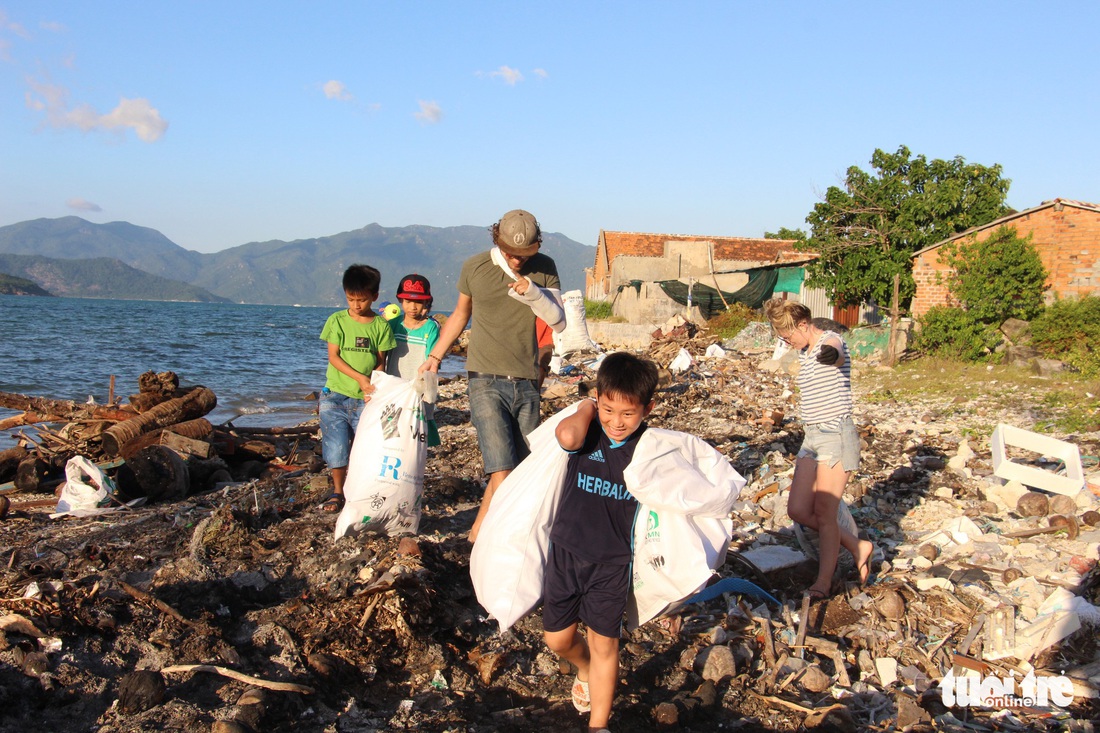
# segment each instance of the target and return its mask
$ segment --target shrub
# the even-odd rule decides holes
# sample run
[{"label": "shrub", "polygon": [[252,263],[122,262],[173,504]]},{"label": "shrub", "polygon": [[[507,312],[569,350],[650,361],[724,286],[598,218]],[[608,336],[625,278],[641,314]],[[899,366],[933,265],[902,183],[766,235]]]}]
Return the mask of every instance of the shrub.
[{"label": "shrub", "polygon": [[713,333],[723,339],[731,338],[735,336],[751,322],[766,320],[762,314],[739,302],[735,302],[730,305],[729,309],[708,320],[707,326]]},{"label": "shrub", "polygon": [[1100,375],[1100,297],[1086,296],[1078,300],[1057,301],[1045,309],[1030,325],[1032,345],[1047,357],[1059,359],[1081,371],[1085,376],[1092,377]]},{"label": "shrub", "polygon": [[926,354],[944,358],[968,361],[979,361],[987,358],[1001,340],[1000,334],[994,327],[979,321],[971,312],[958,308],[943,306],[935,306],[919,319],[920,328],[915,339],[915,347]]},{"label": "shrub", "polygon": [[608,320],[612,318],[612,303],[609,301],[595,301],[584,299],[586,320]]},{"label": "shrub", "polygon": [[1034,317],[1042,310],[1043,294],[1047,274],[1038,253],[1031,243],[1031,235],[1020,238],[1013,227],[1001,226],[984,240],[978,241],[973,237],[944,245],[940,259],[952,267],[952,274],[947,277],[949,290],[979,322],[998,325],[1010,317],[1028,320]]}]

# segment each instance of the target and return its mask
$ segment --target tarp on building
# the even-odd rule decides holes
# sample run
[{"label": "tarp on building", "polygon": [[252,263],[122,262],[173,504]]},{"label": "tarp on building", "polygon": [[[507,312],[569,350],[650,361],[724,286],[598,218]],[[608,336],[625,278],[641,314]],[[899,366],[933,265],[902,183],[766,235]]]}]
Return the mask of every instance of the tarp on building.
[{"label": "tarp on building", "polygon": [[719,290],[696,281],[690,285],[677,280],[659,281],[659,285],[667,296],[682,305],[688,305],[690,295],[690,304],[698,307],[705,318],[710,319],[726,310],[726,304],[741,303],[753,309],[759,309],[766,300],[772,296],[778,277],[777,270],[773,268],[760,268],[744,271],[749,277],[748,282],[740,289],[731,293]]}]

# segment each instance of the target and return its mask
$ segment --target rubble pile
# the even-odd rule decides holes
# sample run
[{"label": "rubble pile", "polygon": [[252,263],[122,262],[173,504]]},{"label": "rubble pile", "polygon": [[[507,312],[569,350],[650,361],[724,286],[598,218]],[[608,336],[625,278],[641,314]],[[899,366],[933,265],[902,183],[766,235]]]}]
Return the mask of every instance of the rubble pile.
[{"label": "rubble pile", "polygon": [[[795,453],[801,440],[787,361],[762,334],[738,345],[695,331],[668,329],[649,350],[663,368],[687,353],[687,367],[664,370],[651,425],[691,432],[711,442],[749,480],[735,509],[735,536],[714,592],[626,635],[612,730],[902,730],[1084,729],[1080,721],[1095,717],[1100,665],[1095,639],[1100,506],[1087,486],[1071,496],[1001,479],[998,449],[1010,454],[1012,464],[1061,475],[1038,456],[996,444],[982,424],[1034,428],[1026,398],[1006,407],[972,400],[969,416],[932,399],[908,404],[874,391],[875,363],[856,362],[856,420],[864,440],[863,461],[845,496],[855,523],[878,547],[870,583],[860,588],[850,563],[841,562],[832,599],[812,603],[800,593],[816,575],[811,536],[797,533],[784,513]],[[307,466],[222,485],[219,489],[98,517],[51,520],[46,510],[12,508],[0,530],[0,707],[11,729],[164,730],[516,731],[582,728],[568,695],[573,673],[543,646],[537,612],[502,634],[475,601],[469,578],[469,531],[481,492],[480,458],[461,378],[443,382],[435,416],[443,443],[429,452],[420,534],[415,537],[349,536],[333,542],[333,517],[315,509],[329,490],[328,477]],[[1066,705],[972,706],[944,697],[942,681],[970,676],[1049,680],[1064,673],[1074,699]],[[583,355],[546,382],[544,408],[549,415],[588,391],[599,356]],[[1059,436],[1094,470],[1100,435]],[[765,592],[722,584],[725,580],[750,581]]]}]

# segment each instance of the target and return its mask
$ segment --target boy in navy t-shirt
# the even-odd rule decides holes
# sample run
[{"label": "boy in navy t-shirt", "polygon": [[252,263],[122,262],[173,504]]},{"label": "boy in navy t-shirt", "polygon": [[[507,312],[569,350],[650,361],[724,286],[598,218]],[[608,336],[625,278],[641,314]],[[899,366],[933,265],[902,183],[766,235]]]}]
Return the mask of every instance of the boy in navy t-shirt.
[{"label": "boy in navy t-shirt", "polygon": [[[590,712],[589,731],[606,731],[618,678],[619,640],[630,587],[633,527],[638,503],[625,487],[623,473],[646,426],[643,421],[653,408],[658,372],[653,362],[621,351],[604,357],[596,377],[597,398],[580,403],[576,413],[562,420],[555,430],[560,447],[571,453],[557,515],[550,533],[551,544],[543,581],[543,614],[544,638],[550,649],[577,667],[578,673],[572,688],[573,705],[581,712]],[[579,621],[587,626],[587,640],[578,631]]]}]

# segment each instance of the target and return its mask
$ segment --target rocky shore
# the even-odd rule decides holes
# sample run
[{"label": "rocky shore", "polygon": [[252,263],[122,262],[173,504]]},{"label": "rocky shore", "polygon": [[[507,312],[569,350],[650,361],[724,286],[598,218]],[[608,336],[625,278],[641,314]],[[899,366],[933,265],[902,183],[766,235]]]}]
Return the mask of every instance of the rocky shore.
[{"label": "rocky shore", "polygon": [[[901,730],[1085,729],[1095,714],[1100,665],[1095,641],[1097,589],[1097,500],[1088,488],[1068,499],[1049,493],[1043,511],[1020,504],[1028,490],[995,477],[990,428],[1001,423],[1033,431],[1041,393],[999,396],[996,385],[974,383],[973,398],[899,398],[882,386],[887,374],[872,359],[855,363],[856,417],[864,439],[863,463],[846,496],[856,522],[878,549],[870,584],[862,588],[842,562],[832,599],[811,603],[801,595],[816,571],[784,511],[794,452],[801,441],[788,363],[773,360],[769,343],[727,342],[705,355],[720,339],[686,330],[656,339],[647,352],[664,368],[685,348],[695,362],[685,370],[666,373],[650,424],[695,433],[722,451],[749,482],[735,511],[735,538],[721,577],[750,580],[775,599],[727,591],[645,626],[623,639],[621,680],[612,730]],[[96,731],[476,731],[583,730],[569,699],[571,675],[543,645],[537,612],[502,636],[472,595],[467,535],[481,493],[480,460],[462,378],[443,384],[436,414],[443,444],[429,452],[421,530],[417,537],[352,536],[333,542],[334,517],[315,508],[330,489],[327,475],[291,466],[205,493],[97,517],[49,519],[52,507],[19,508],[50,494],[15,497],[0,534],[0,729]],[[983,706],[946,705],[940,681],[970,671],[983,676],[1066,677],[1073,691],[1070,705]],[[576,358],[572,370],[545,385],[547,415],[583,395],[593,374]],[[1088,471],[1095,470],[1100,435],[1052,435],[1077,449]],[[1051,528],[1047,531],[1051,513],[1072,517],[1074,530]],[[300,436],[294,452],[312,450],[308,436]],[[1017,456],[1017,460],[1043,468],[1040,456]]]}]

